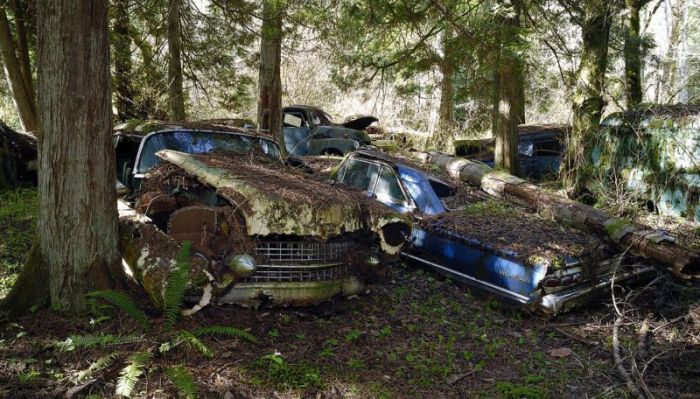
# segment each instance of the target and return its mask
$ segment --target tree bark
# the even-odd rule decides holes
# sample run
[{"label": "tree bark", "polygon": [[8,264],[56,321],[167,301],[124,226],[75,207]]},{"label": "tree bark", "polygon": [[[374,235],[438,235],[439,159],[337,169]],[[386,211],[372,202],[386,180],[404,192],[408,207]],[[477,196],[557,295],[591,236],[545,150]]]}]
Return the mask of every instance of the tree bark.
[{"label": "tree bark", "polygon": [[441,43],[443,52],[439,65],[442,76],[438,126],[431,136],[427,146],[449,153],[454,153],[454,133],[457,126],[454,114],[454,80],[455,76],[454,57],[453,51],[455,51],[453,43],[454,35],[454,29],[451,24],[446,24],[443,31]]},{"label": "tree bark", "polygon": [[27,132],[37,132],[37,127],[36,114],[33,93],[29,92],[27,88],[20,63],[16,55],[15,46],[5,8],[4,6],[0,6],[0,54],[2,57],[5,73],[11,93],[14,102],[19,115],[23,130]]},{"label": "tree bark", "polygon": [[132,74],[131,45],[129,12],[130,0],[114,0],[112,3],[114,19],[113,40],[114,77],[113,80],[115,87],[116,107],[118,120],[125,121],[136,117],[136,111],[134,99],[134,91],[131,84]]},{"label": "tree bark", "polygon": [[577,81],[573,101],[573,127],[567,144],[567,152],[562,165],[564,169],[562,176],[563,183],[569,193],[573,195],[582,191],[585,177],[581,172],[585,166],[584,145],[599,128],[602,111],[605,104],[603,97],[605,90],[605,72],[608,62],[608,54],[609,34],[613,16],[611,3],[606,0],[589,0],[581,4],[584,10],[582,17],[582,48],[580,61],[577,72]]},{"label": "tree bark", "polygon": [[642,70],[640,28],[640,9],[649,1],[645,0],[625,0],[626,11],[625,26],[624,48],[625,74],[626,92],[627,108],[631,109],[642,102],[643,97],[641,77]]},{"label": "tree bark", "polygon": [[112,146],[109,45],[108,34],[108,3],[100,1],[66,0],[44,0],[38,10],[38,84],[41,138],[39,144],[39,200],[38,235],[41,258],[48,270],[51,304],[54,309],[74,314],[85,310],[85,294],[93,290],[109,288],[120,271],[117,228],[115,155]]},{"label": "tree bark", "polygon": [[281,150],[286,154],[282,125],[282,92],[280,72],[281,66],[282,23],[285,4],[285,0],[264,0],[261,31],[259,76],[258,119],[258,128],[267,129],[280,144]]},{"label": "tree bark", "polygon": [[169,91],[169,104],[170,118],[175,121],[182,121],[186,119],[183,84],[183,76],[181,56],[182,49],[181,36],[181,14],[182,0],[169,0],[168,23],[168,46],[169,52],[168,69]]},{"label": "tree bark", "polygon": [[524,102],[523,63],[519,55],[520,15],[520,1],[500,0],[503,10],[508,10],[507,14],[502,10],[497,17],[500,28],[497,33],[497,59],[494,76],[495,92],[492,127],[495,140],[495,164],[497,168],[503,169],[514,175],[520,175],[520,168],[518,158],[518,125],[524,122]]},{"label": "tree bark", "polygon": [[453,177],[480,188],[490,195],[507,200],[538,212],[540,216],[554,219],[562,224],[572,226],[610,239],[623,250],[629,249],[633,254],[650,260],[668,269],[678,277],[684,279],[700,279],[700,252],[675,245],[664,240],[657,240],[664,235],[639,225],[634,225],[611,216],[605,212],[544,190],[537,186],[519,178],[493,169],[482,163],[470,161],[463,158],[457,158],[438,153],[416,153],[415,157],[421,161],[435,164],[443,168]]}]

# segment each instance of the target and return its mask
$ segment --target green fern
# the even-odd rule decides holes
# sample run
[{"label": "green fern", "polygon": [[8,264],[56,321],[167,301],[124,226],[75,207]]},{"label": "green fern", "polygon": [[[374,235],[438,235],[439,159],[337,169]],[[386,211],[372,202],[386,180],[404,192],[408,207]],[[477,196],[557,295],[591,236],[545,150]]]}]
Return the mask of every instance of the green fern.
[{"label": "green fern", "polygon": [[182,396],[188,399],[196,399],[198,395],[198,389],[192,374],[187,371],[183,366],[176,366],[167,368],[165,372]]},{"label": "green fern", "polygon": [[94,291],[86,295],[91,298],[97,298],[105,300],[109,302],[127,314],[145,327],[149,326],[147,317],[143,311],[137,307],[137,305],[125,294],[120,292],[109,290],[104,290],[100,291]]},{"label": "green fern", "polygon": [[137,335],[119,336],[107,335],[100,333],[94,335],[90,334],[82,335],[72,335],[62,342],[56,342],[55,345],[60,351],[72,351],[78,348],[90,348],[99,346],[104,347],[110,345],[119,345],[132,343],[140,341],[144,338]]},{"label": "green fern", "polygon": [[114,360],[120,355],[117,353],[112,353],[101,357],[94,362],[86,369],[77,374],[77,381],[81,381],[96,372],[103,370],[113,364]]},{"label": "green fern", "polygon": [[118,396],[130,397],[139,379],[143,375],[146,365],[151,361],[152,355],[150,352],[137,352],[130,356],[128,364],[121,370],[119,379],[118,380],[115,394]]},{"label": "green fern", "polygon": [[201,352],[205,356],[211,358],[214,356],[213,351],[204,344],[198,337],[191,333],[187,331],[179,331],[176,336],[173,346],[177,346],[181,344],[185,344],[189,348],[194,348]]},{"label": "green fern", "polygon": [[211,326],[199,328],[193,331],[192,334],[198,337],[204,335],[216,335],[232,337],[243,339],[255,343],[259,343],[259,340],[253,335],[248,332],[234,327],[222,326]]},{"label": "green fern", "polygon": [[173,327],[177,321],[181,313],[188,281],[190,268],[189,259],[189,255],[191,246],[190,242],[184,241],[179,251],[176,260],[176,269],[170,275],[168,279],[165,294],[164,312],[165,318],[165,328],[169,329]]}]

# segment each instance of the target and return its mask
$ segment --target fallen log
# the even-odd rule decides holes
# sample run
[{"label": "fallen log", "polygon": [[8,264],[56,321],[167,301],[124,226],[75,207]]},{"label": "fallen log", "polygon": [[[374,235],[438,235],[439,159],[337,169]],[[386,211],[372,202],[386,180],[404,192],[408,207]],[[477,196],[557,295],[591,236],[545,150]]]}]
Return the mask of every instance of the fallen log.
[{"label": "fallen log", "polygon": [[21,184],[36,184],[37,158],[37,148],[36,139],[32,135],[16,132],[2,122],[0,122],[0,190],[15,187]]},{"label": "fallen log", "polygon": [[529,182],[488,166],[482,163],[454,157],[438,152],[415,152],[411,155],[420,162],[434,164],[446,170],[450,176],[482,189],[488,194],[536,211],[542,217],[554,219],[560,223],[591,232],[609,238],[623,250],[629,249],[631,253],[647,259],[668,269],[681,279],[696,279],[700,277],[700,252],[676,245],[675,240],[662,232],[653,230],[612,216],[605,212],[569,199],[541,188]]}]

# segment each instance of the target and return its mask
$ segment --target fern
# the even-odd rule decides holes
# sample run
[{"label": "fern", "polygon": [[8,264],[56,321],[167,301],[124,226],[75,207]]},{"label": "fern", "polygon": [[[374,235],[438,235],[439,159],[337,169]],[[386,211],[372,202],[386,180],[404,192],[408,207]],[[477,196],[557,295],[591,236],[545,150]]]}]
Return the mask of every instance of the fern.
[{"label": "fern", "polygon": [[204,344],[198,337],[191,333],[187,331],[179,331],[174,342],[173,347],[184,343],[189,348],[194,348],[201,352],[205,356],[210,358],[214,356],[213,351]]},{"label": "fern", "polygon": [[197,399],[198,391],[193,375],[187,371],[183,366],[176,366],[174,367],[170,367],[166,369],[166,374],[182,396],[188,399]]},{"label": "fern", "polygon": [[151,352],[137,352],[130,356],[128,364],[121,370],[119,379],[118,380],[115,394],[118,396],[130,397],[139,379],[144,372],[144,368],[148,364],[152,357]]},{"label": "fern", "polygon": [[90,334],[82,335],[72,335],[62,342],[56,342],[55,345],[60,351],[72,351],[78,348],[90,348],[99,346],[104,347],[110,345],[121,345],[140,341],[144,338],[136,335],[122,336],[116,336],[99,333],[95,335]]},{"label": "fern", "polygon": [[80,372],[77,376],[77,381],[80,381],[91,375],[96,372],[103,370],[111,365],[118,356],[118,353],[112,353],[101,357],[94,362],[86,369]]},{"label": "fern", "polygon": [[243,339],[247,341],[255,343],[259,343],[259,340],[253,335],[248,332],[234,327],[222,326],[212,326],[200,328],[193,331],[192,334],[198,337],[204,335],[218,335],[238,338]]},{"label": "fern", "polygon": [[170,275],[167,282],[165,293],[164,313],[165,317],[165,328],[169,329],[173,327],[177,321],[181,313],[186,289],[189,276],[189,255],[191,246],[190,242],[184,241],[176,259],[176,268]]},{"label": "fern", "polygon": [[97,298],[105,300],[109,302],[127,314],[145,327],[149,326],[147,317],[143,311],[137,307],[137,305],[125,294],[120,292],[109,290],[105,290],[101,291],[94,291],[86,295],[91,298]]}]

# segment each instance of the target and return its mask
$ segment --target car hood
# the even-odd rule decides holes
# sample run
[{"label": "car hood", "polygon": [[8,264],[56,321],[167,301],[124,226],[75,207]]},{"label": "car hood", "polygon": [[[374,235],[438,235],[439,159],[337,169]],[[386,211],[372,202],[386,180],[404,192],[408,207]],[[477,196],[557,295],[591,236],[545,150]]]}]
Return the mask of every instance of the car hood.
[{"label": "car hood", "polygon": [[176,165],[202,182],[215,188],[218,194],[240,210],[245,219],[247,234],[261,236],[276,235],[314,236],[324,240],[343,234],[366,230],[371,230],[379,236],[382,249],[391,254],[397,253],[403,244],[403,239],[397,239],[410,233],[410,222],[403,216],[384,206],[378,207],[364,195],[312,180],[278,163],[255,161],[249,157],[228,154],[192,155],[164,149],[156,154],[160,158]]},{"label": "car hood", "polygon": [[341,125],[341,126],[352,129],[357,130],[363,130],[370,126],[370,125],[379,120],[373,116],[354,116],[346,119]]}]

